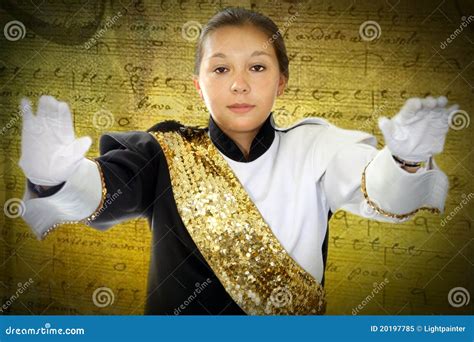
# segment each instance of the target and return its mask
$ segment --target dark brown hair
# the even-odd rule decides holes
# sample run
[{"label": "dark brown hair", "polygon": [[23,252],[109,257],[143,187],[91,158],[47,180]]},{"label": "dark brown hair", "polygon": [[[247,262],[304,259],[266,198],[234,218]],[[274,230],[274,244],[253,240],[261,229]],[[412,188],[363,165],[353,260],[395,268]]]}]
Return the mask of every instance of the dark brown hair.
[{"label": "dark brown hair", "polygon": [[236,7],[230,7],[220,11],[211,18],[204,27],[201,32],[196,49],[194,73],[195,75],[199,75],[199,71],[202,59],[202,49],[203,43],[208,35],[212,32],[221,27],[228,26],[242,26],[250,24],[259,29],[268,36],[270,42],[273,46],[278,60],[280,72],[289,80],[289,60],[287,54],[286,49],[282,35],[277,26],[270,18],[262,14],[244,8]]}]

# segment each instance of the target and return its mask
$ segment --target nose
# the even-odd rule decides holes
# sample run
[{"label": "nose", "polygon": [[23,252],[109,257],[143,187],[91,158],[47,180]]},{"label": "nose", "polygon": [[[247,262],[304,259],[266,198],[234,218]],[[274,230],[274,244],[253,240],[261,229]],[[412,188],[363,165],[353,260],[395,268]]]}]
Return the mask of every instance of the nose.
[{"label": "nose", "polygon": [[248,93],[250,89],[250,87],[249,85],[243,76],[239,75],[238,74],[232,84],[231,89],[232,92],[237,94],[242,93]]}]

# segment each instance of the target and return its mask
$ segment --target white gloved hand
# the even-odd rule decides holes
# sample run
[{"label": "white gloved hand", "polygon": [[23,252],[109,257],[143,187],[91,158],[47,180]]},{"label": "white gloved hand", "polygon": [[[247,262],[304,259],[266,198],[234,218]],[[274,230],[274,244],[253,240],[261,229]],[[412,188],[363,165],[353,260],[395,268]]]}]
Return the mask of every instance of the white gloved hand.
[{"label": "white gloved hand", "polygon": [[19,165],[28,179],[35,184],[49,186],[60,184],[69,178],[79,165],[92,143],[91,138],[87,136],[76,139],[74,133],[71,114],[68,105],[64,102],[59,102],[53,96],[42,95],[39,100],[37,114],[33,115],[30,100],[22,98],[20,109],[23,117],[21,148],[21,154]]},{"label": "white gloved hand", "polygon": [[391,119],[385,117],[381,117],[378,122],[379,126],[385,138],[385,143],[393,155],[411,163],[427,161],[430,157],[443,151],[446,135],[449,129],[449,115],[460,107],[456,104],[446,109],[447,101],[446,97],[442,96],[436,99],[430,96],[424,99],[416,98],[411,98],[406,101],[400,112]]}]

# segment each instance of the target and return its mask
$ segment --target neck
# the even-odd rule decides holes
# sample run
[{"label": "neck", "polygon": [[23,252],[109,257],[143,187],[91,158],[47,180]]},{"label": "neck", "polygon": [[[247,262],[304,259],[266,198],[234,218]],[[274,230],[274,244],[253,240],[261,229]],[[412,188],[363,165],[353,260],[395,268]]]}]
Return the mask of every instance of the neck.
[{"label": "neck", "polygon": [[214,144],[223,154],[232,159],[239,162],[249,162],[255,160],[264,153],[271,145],[275,137],[275,133],[271,123],[271,112],[269,117],[257,127],[247,131],[242,131],[236,130],[231,127],[224,127],[217,124],[211,115],[209,119],[209,134]]},{"label": "neck", "polygon": [[224,133],[237,145],[246,159],[248,159],[252,142],[257,134],[260,128],[261,127],[259,127],[254,130],[246,132],[239,132],[229,131],[226,129],[221,128]]}]

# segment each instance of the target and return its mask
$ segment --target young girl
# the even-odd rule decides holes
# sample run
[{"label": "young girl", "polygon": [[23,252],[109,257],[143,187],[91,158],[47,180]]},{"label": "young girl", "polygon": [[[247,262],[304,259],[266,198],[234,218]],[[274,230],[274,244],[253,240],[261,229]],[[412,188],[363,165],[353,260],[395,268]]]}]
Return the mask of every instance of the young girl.
[{"label": "young girl", "polygon": [[59,224],[83,222],[101,231],[130,218],[147,217],[152,231],[153,251],[148,279],[147,314],[321,314],[325,312],[324,274],[327,252],[327,225],[331,214],[340,209],[380,221],[403,222],[420,210],[443,211],[448,187],[447,177],[434,163],[432,156],[442,151],[448,127],[448,115],[458,107],[446,108],[446,97],[408,100],[399,113],[392,119],[382,118],[379,122],[387,146],[377,151],[375,138],[365,132],[341,129],[319,118],[308,118],[286,129],[276,127],[271,113],[276,97],[283,93],[289,78],[288,59],[284,42],[276,24],[266,16],[240,8],[228,8],[217,13],[202,30],[196,53],[194,84],[210,113],[209,124],[206,128],[188,127],[172,120],[160,123],[145,131],[105,133],[100,140],[100,157],[93,159],[84,157],[92,142],[89,137],[75,138],[70,111],[67,104],[47,95],[40,98],[36,116],[26,98],[22,101],[23,121],[21,167],[28,180],[24,198],[26,208],[23,218],[40,240]]}]

